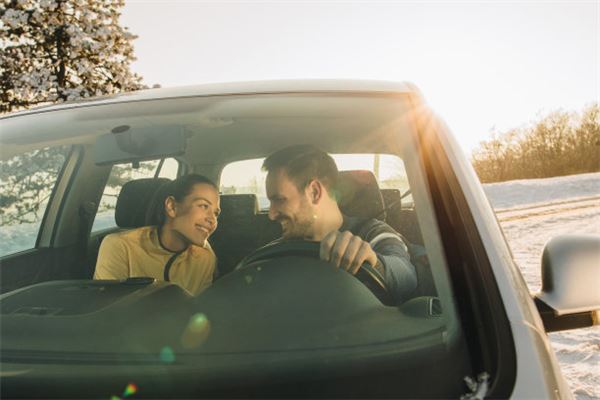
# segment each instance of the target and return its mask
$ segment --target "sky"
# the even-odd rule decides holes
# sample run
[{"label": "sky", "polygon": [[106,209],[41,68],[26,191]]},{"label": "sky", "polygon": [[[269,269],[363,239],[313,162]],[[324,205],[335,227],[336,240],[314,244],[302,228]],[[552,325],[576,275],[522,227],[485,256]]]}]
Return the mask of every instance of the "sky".
[{"label": "sky", "polygon": [[139,37],[134,41],[136,60],[131,69],[143,76],[145,84],[169,87],[218,82],[281,79],[369,79],[412,82],[420,88],[428,103],[446,122],[466,152],[470,153],[483,140],[489,139],[492,131],[499,133],[527,125],[554,110],[579,111],[592,102],[600,102],[600,1],[327,1],[152,1],[126,0],[120,22]]}]

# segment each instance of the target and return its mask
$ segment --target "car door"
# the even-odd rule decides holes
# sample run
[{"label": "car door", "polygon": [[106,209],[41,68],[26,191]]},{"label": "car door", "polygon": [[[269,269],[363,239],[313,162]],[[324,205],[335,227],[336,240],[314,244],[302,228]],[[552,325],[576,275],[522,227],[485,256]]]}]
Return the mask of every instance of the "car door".
[{"label": "car door", "polygon": [[100,242],[104,236],[119,229],[114,222],[114,205],[121,187],[128,180],[157,176],[175,178],[182,170],[179,161],[172,158],[114,165],[96,165],[93,147],[74,144],[40,148],[21,153],[1,162],[2,176],[1,214],[0,275],[0,291],[3,293],[29,285],[50,280],[71,279],[91,279]]}]

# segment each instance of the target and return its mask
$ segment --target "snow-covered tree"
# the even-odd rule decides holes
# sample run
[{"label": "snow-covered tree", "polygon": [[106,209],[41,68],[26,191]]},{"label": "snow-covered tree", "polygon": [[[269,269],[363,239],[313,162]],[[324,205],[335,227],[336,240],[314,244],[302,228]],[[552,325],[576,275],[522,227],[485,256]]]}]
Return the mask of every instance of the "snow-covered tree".
[{"label": "snow-covered tree", "polygon": [[[143,87],[139,76],[130,71],[130,64],[134,60],[132,41],[137,37],[119,25],[120,10],[124,5],[124,0],[0,0],[0,114],[38,105],[139,89]],[[68,152],[64,147],[55,147],[47,149],[41,149],[0,162],[0,225],[38,222],[41,217],[41,210],[51,192],[55,178]]]},{"label": "snow-covered tree", "polygon": [[124,0],[0,0],[0,112],[8,112],[50,102],[57,102],[142,88],[141,78],[130,71],[130,64],[134,59],[132,41],[137,37],[119,25],[120,10],[124,5]]}]

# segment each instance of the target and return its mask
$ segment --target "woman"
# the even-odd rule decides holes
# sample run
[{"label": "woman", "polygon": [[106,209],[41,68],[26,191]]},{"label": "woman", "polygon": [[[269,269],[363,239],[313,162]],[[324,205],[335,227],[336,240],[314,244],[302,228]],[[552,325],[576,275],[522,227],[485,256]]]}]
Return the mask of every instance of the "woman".
[{"label": "woman", "polygon": [[161,187],[149,215],[154,225],[108,235],[101,244],[94,279],[125,279],[131,277],[150,277],[175,283],[195,295],[199,293],[211,284],[216,266],[216,257],[206,239],[215,231],[220,210],[218,188],[212,181],[201,175],[191,174],[179,178]]}]

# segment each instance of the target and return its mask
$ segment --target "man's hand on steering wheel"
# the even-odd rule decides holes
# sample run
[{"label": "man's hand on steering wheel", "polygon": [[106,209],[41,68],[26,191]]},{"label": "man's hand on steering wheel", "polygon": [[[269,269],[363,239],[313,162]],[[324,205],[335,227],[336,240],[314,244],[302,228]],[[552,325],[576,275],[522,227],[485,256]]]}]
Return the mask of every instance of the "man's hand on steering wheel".
[{"label": "man's hand on steering wheel", "polygon": [[329,262],[335,266],[341,268],[354,275],[358,272],[362,264],[366,262],[375,268],[378,260],[376,254],[369,243],[348,231],[341,232],[339,231],[332,231],[323,238],[320,245],[320,258],[325,261]]},{"label": "man's hand on steering wheel", "polygon": [[[353,235],[348,233],[332,232],[322,242],[302,241],[275,241],[256,250],[239,263],[236,269],[243,269],[254,263],[274,259],[280,257],[311,257],[324,259],[323,254],[327,255],[327,262],[335,266],[342,265],[342,260],[347,259],[343,263],[344,269],[352,274],[366,286],[383,304],[394,305],[394,299],[388,291],[383,274],[379,269],[371,267],[370,262],[374,261],[378,267],[382,266],[377,261],[377,257],[368,243],[359,239],[360,243],[356,242]],[[329,261],[335,247],[335,262]],[[363,247],[365,244],[369,248]],[[355,264],[359,268],[354,268]]]}]

